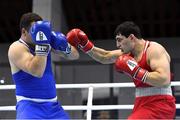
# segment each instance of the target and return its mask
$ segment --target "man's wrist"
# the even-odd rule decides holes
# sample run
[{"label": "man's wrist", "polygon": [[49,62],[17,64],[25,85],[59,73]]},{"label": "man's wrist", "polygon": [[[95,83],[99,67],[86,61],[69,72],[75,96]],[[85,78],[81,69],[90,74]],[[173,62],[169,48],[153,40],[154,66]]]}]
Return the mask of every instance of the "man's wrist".
[{"label": "man's wrist", "polygon": [[93,48],[94,46],[94,45],[89,39],[87,43],[85,46],[81,46],[82,51],[86,53],[90,52]]},{"label": "man's wrist", "polygon": [[140,67],[139,66],[133,76],[134,79],[140,80],[144,83],[145,83],[149,72],[146,70]]}]

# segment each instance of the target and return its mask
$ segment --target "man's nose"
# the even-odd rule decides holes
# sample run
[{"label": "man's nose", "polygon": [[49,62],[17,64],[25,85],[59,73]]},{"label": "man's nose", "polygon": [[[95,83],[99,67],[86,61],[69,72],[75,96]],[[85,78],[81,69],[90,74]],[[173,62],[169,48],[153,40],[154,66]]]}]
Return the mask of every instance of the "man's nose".
[{"label": "man's nose", "polygon": [[117,48],[120,48],[122,46],[119,44],[117,44]]}]

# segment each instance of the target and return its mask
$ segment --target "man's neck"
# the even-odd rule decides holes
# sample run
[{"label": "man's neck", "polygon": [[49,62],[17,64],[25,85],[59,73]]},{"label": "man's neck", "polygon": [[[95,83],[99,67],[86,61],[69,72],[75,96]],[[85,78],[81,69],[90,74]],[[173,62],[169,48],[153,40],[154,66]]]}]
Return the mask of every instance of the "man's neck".
[{"label": "man's neck", "polygon": [[32,48],[34,48],[36,46],[33,44],[23,36],[21,36],[20,39],[24,41],[26,44]]},{"label": "man's neck", "polygon": [[138,39],[137,38],[134,46],[134,51],[133,49],[132,54],[135,56],[133,57],[138,57],[142,52],[144,48],[145,42],[142,38],[141,40]]}]

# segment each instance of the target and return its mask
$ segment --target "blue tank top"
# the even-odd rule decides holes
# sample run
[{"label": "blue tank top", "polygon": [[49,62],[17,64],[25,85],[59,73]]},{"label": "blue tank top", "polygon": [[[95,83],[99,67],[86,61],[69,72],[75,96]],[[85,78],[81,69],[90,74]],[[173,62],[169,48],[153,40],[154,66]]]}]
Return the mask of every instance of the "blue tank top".
[{"label": "blue tank top", "polygon": [[[33,76],[30,74],[21,70],[16,73],[15,72],[12,76],[16,86],[16,95],[31,98],[48,99],[56,97],[56,92],[55,81],[52,70],[51,63],[51,57],[50,52],[48,55],[47,62],[44,74],[43,74],[42,78],[40,78]],[[24,41],[20,40],[18,41],[25,45],[29,48],[31,53],[34,54],[35,54],[34,50],[29,47]]]}]

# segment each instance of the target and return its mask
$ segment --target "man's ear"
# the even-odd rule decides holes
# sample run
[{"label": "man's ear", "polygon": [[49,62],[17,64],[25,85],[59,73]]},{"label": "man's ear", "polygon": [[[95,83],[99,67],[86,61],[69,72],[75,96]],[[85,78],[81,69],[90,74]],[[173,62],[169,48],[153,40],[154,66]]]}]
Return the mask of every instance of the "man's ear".
[{"label": "man's ear", "polygon": [[22,28],[21,33],[22,34],[26,35],[27,31],[26,32],[25,28]]},{"label": "man's ear", "polygon": [[130,34],[128,38],[131,40],[133,40],[135,38],[134,34]]}]

